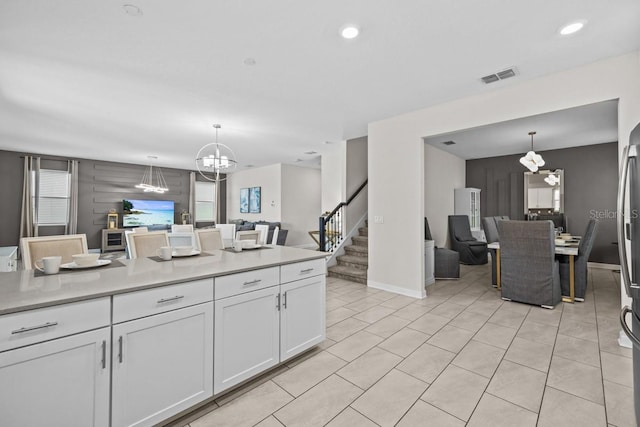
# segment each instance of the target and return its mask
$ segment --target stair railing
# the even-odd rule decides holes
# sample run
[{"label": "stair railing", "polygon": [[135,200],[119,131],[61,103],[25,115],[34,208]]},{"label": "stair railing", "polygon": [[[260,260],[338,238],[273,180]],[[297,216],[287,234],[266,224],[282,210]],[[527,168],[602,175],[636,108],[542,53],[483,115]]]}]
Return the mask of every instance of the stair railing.
[{"label": "stair railing", "polygon": [[340,202],[333,211],[325,213],[319,217],[319,231],[318,236],[319,246],[319,250],[325,252],[333,252],[340,244],[344,238],[344,223],[346,216],[346,208],[362,191],[368,185],[368,180],[365,180],[347,200],[346,202]]}]

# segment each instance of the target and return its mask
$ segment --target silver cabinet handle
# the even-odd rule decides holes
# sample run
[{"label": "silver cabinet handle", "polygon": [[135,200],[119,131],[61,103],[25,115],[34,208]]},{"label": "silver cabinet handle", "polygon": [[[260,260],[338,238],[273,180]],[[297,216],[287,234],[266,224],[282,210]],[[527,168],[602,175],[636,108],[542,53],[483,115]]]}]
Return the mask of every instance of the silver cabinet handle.
[{"label": "silver cabinet handle", "polygon": [[261,279],[254,279],[256,280],[248,281],[243,283],[243,286],[251,286],[256,285],[261,282]]},{"label": "silver cabinet handle", "polygon": [[121,335],[118,340],[119,346],[119,352],[118,357],[119,363],[122,363],[123,361],[123,338]]},{"label": "silver cabinet handle", "polygon": [[102,370],[106,368],[106,342],[104,339],[102,342],[102,358],[101,362],[102,366]]},{"label": "silver cabinet handle", "polygon": [[280,294],[277,294],[276,297],[276,307],[279,312],[280,310],[281,301]]},{"label": "silver cabinet handle", "polygon": [[620,316],[620,322],[624,332],[633,342],[636,346],[640,347],[640,339],[634,335],[632,331],[628,326],[625,320],[627,314],[631,312],[631,309],[627,306],[626,306],[622,308]]},{"label": "silver cabinet handle", "polygon": [[18,334],[46,328],[52,327],[58,325],[58,322],[46,322],[45,324],[29,327],[23,327],[19,329],[12,331],[11,334]]},{"label": "silver cabinet handle", "polygon": [[184,298],[184,296],[182,295],[178,295],[170,298],[164,298],[157,301],[158,304],[174,301],[179,300]]},{"label": "silver cabinet handle", "polygon": [[[626,187],[629,164],[632,158],[635,159],[637,156],[637,150],[635,145],[629,145],[624,148],[623,153],[623,166],[620,175],[617,198],[617,222],[618,248],[621,266],[622,280],[625,286],[627,295],[632,298],[632,287],[626,251],[626,241],[624,233],[624,213],[626,194]],[[633,286],[637,288],[638,285]]]},{"label": "silver cabinet handle", "polygon": [[301,270],[300,271],[301,274],[306,274],[311,272],[315,269],[313,268],[309,268]]},{"label": "silver cabinet handle", "polygon": [[287,292],[285,291],[283,295],[283,308],[286,309],[287,307]]}]

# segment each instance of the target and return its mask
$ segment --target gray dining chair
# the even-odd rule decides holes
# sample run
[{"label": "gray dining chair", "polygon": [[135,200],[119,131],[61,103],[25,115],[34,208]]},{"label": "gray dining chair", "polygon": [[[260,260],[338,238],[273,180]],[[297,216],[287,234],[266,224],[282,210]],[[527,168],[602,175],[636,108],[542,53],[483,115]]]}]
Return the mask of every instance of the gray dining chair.
[{"label": "gray dining chair", "polygon": [[[483,228],[487,242],[488,243],[499,242],[499,237],[497,225],[496,217],[483,217],[482,222]],[[497,284],[496,257],[496,249],[488,249],[491,254],[492,283],[495,287]]]},{"label": "gray dining chair", "polygon": [[487,243],[479,241],[472,236],[469,221],[468,215],[451,215],[448,217],[449,231],[451,248],[459,253],[460,261],[463,264],[478,265],[486,264],[488,262],[487,257]]},{"label": "gray dining chair", "polygon": [[500,241],[501,293],[503,299],[526,303],[551,308],[562,301],[559,272],[559,263],[555,258],[554,227],[552,221],[499,221],[498,226]]},{"label": "gray dining chair", "polygon": [[[586,293],[588,281],[588,258],[593,247],[598,227],[598,221],[592,218],[588,223],[585,232],[581,238],[578,250],[578,254],[574,260],[574,288],[576,300],[583,301]],[[562,295],[569,295],[570,267],[568,255],[560,257],[560,276],[562,288]]]},{"label": "gray dining chair", "polygon": [[[459,253],[450,249],[434,246],[434,277],[437,279],[458,279],[460,276]],[[427,218],[424,218],[425,236],[425,240],[434,240],[432,236]]]}]

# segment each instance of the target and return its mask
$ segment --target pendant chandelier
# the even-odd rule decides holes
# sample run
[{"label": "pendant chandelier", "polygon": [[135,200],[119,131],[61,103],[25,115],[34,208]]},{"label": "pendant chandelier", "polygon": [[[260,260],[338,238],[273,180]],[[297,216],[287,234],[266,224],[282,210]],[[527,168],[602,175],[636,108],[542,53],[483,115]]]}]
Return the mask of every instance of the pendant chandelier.
[{"label": "pendant chandelier", "polygon": [[[157,193],[162,194],[169,190],[160,168],[155,168],[155,183],[154,180],[154,172],[153,165],[150,163],[149,167],[145,171],[140,184],[136,185],[135,188],[141,189],[145,192],[153,192]],[[158,156],[147,156],[151,160],[156,160]]]},{"label": "pendant chandelier", "polygon": [[532,131],[527,134],[531,136],[531,150],[524,156],[520,158],[520,163],[524,166],[528,168],[532,172],[537,172],[540,167],[544,166],[545,162],[541,155],[535,153],[533,146],[533,138],[536,133],[535,131]]},{"label": "pendant chandelier", "polygon": [[[231,149],[227,146],[218,142],[218,130],[222,127],[219,123],[212,126],[216,129],[215,142],[203,146],[196,155],[196,165],[199,172],[204,178],[210,181],[218,182],[226,180],[226,174],[235,170],[237,166],[237,162],[234,154]],[[221,177],[223,173],[225,176]]]},{"label": "pendant chandelier", "polygon": [[560,178],[554,174],[552,173],[548,175],[544,180],[548,185],[553,186],[557,185],[560,181]]}]

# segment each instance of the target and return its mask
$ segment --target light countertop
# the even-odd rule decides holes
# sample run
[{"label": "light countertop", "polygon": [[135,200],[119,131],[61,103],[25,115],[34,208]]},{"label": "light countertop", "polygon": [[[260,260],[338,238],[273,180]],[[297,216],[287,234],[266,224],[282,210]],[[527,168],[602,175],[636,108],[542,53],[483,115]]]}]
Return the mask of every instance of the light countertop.
[{"label": "light countertop", "polygon": [[281,246],[272,247],[256,250],[249,250],[235,253],[222,250],[209,252],[209,256],[199,256],[176,258],[170,261],[158,262],[148,258],[143,258],[132,260],[117,260],[125,266],[115,267],[100,267],[75,271],[69,273],[34,277],[34,270],[24,270],[13,272],[0,273],[0,315],[21,311],[122,293],[205,278],[220,276],[269,267],[316,259],[324,258],[327,254],[317,251]]}]

